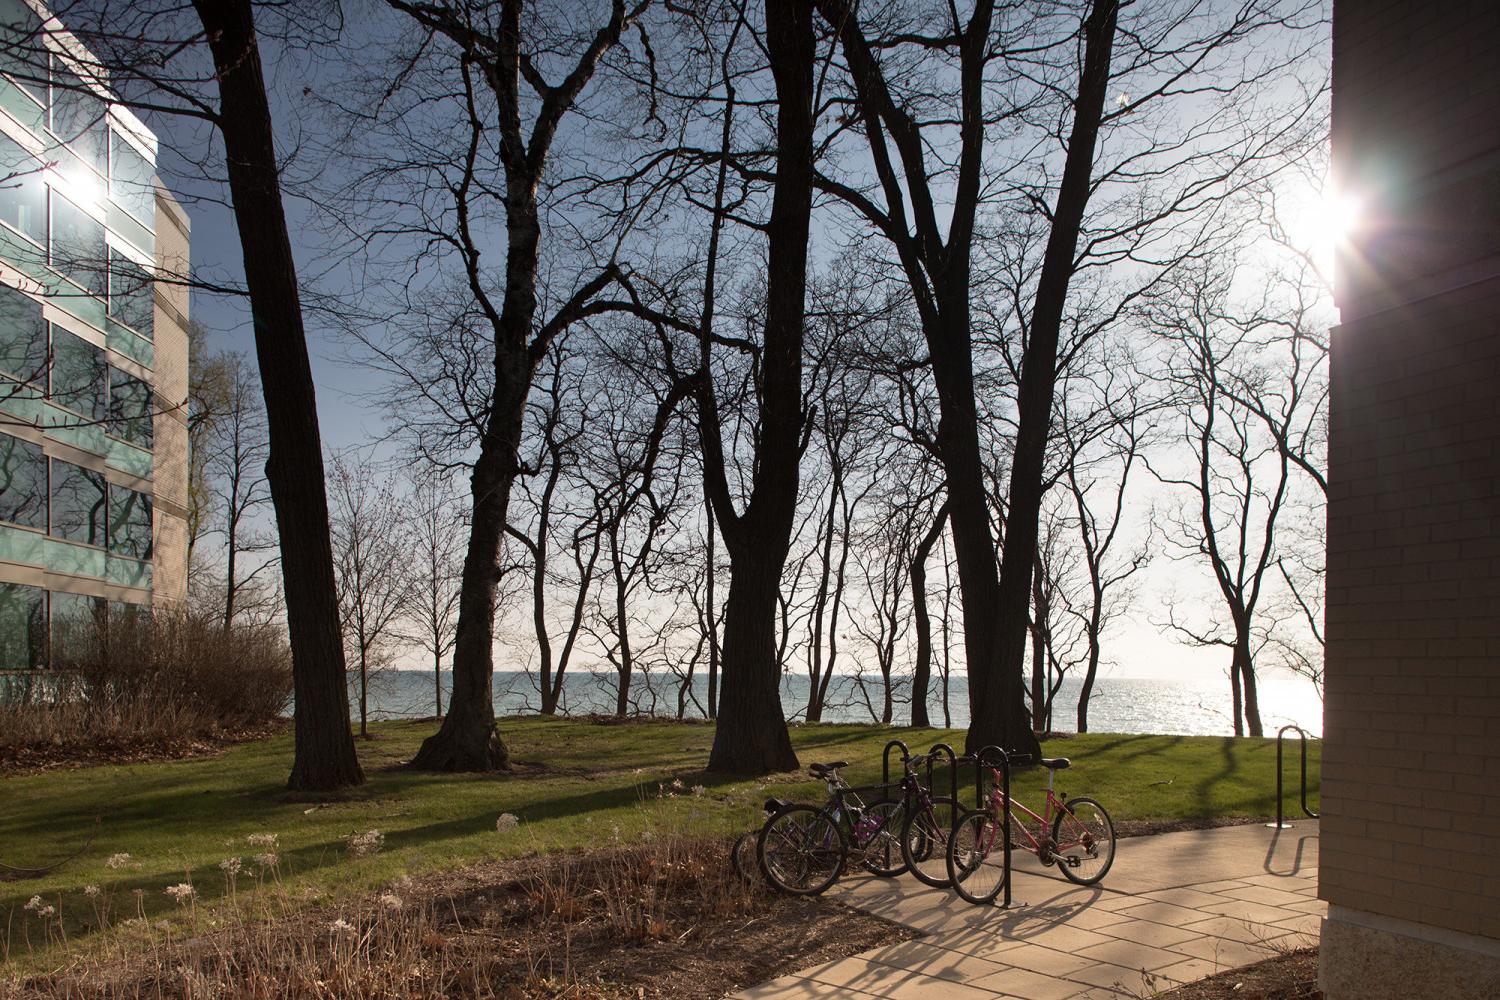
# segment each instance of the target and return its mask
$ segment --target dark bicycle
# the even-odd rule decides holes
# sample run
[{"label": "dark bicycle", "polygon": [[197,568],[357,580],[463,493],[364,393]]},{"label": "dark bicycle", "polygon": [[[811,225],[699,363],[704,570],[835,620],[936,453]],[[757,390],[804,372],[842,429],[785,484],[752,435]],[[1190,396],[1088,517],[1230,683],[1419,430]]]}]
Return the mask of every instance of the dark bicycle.
[{"label": "dark bicycle", "polygon": [[[867,871],[882,877],[896,877],[909,869],[913,859],[924,866],[945,861],[946,830],[940,843],[929,834],[935,823],[932,798],[917,776],[917,767],[928,760],[925,755],[907,759],[900,783],[850,787],[838,772],[849,765],[844,761],[810,765],[811,775],[826,782],[829,798],[819,805],[771,800],[766,807],[770,815],[757,837],[757,857],[762,873],[773,887],[797,895],[816,895],[826,890],[840,875],[853,855]],[[866,804],[863,795],[886,796]],[[903,842],[903,838],[915,838],[915,848]]]}]

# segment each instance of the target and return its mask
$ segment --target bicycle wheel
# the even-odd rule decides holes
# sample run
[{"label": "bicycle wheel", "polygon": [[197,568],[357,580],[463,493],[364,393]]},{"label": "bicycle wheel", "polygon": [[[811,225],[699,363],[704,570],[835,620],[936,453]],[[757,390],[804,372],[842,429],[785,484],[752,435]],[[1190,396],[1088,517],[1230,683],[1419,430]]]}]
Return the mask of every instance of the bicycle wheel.
[{"label": "bicycle wheel", "polygon": [[843,833],[823,809],[807,805],[793,805],[777,812],[766,821],[757,838],[757,856],[761,870],[770,884],[781,891],[798,895],[816,895],[824,891],[837,879],[845,864],[848,847]]},{"label": "bicycle wheel", "polygon": [[959,808],[954,800],[946,797],[932,798],[930,808],[920,807],[908,812],[904,821],[901,840],[903,858],[914,876],[926,885],[942,888],[950,884],[947,872],[947,846]]},{"label": "bicycle wheel", "polygon": [[976,905],[991,903],[1003,888],[1006,880],[1003,831],[1000,821],[984,810],[970,810],[959,818],[947,846],[946,859],[947,873],[952,886],[961,898]]},{"label": "bicycle wheel", "polygon": [[901,800],[887,800],[874,803],[865,809],[861,823],[856,825],[856,847],[863,850],[862,867],[880,877],[896,877],[907,871],[899,840],[905,817],[905,806]]},{"label": "bicycle wheel", "polygon": [[1102,805],[1093,799],[1081,797],[1068,800],[1054,819],[1052,833],[1059,868],[1065,877],[1078,884],[1087,885],[1098,883],[1109,871],[1115,856],[1115,835],[1112,821]]},{"label": "bicycle wheel", "polygon": [[758,832],[753,830],[742,834],[735,840],[730,852],[730,864],[735,875],[742,880],[749,882],[757,865],[756,859]]}]

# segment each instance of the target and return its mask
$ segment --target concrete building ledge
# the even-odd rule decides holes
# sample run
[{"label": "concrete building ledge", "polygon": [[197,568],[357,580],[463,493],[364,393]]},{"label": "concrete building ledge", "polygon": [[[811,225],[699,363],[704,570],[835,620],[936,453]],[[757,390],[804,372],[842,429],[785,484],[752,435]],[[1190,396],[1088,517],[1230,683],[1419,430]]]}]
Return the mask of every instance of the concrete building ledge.
[{"label": "concrete building ledge", "polygon": [[1319,983],[1326,1000],[1414,1000],[1418,998],[1475,998],[1500,996],[1500,941],[1332,904],[1322,924]]}]

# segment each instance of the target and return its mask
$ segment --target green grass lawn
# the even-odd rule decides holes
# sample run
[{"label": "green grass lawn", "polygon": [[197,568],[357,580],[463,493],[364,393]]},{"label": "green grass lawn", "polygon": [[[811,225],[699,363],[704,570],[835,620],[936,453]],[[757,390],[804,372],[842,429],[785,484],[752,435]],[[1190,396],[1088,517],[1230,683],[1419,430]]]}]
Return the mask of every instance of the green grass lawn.
[{"label": "green grass lawn", "polygon": [[[646,829],[725,835],[755,826],[766,796],[815,797],[822,787],[800,775],[768,781],[729,780],[701,772],[714,734],[710,725],[663,722],[619,725],[527,718],[501,722],[517,771],[505,776],[439,775],[402,770],[433,724],[408,722],[373,725],[374,740],[357,742],[369,782],[353,792],[322,800],[290,795],[284,788],[292,751],[290,735],[232,748],[218,756],[164,763],[96,767],[0,778],[0,863],[39,867],[77,850],[97,827],[97,837],[84,854],[43,879],[0,883],[0,917],[19,925],[24,904],[35,894],[84,921],[84,885],[105,886],[122,917],[135,908],[131,890],[140,889],[149,912],[173,909],[163,887],[190,879],[205,900],[225,891],[220,861],[260,853],[244,839],[250,834],[277,833],[282,879],[316,900],[383,886],[396,878],[483,860],[639,838]],[[1098,797],[1118,820],[1270,815],[1274,808],[1274,740],[1090,734],[1049,741],[1046,753],[1070,756],[1075,767],[1059,776],[1058,789]],[[854,762],[846,774],[855,785],[879,780],[882,746],[893,737],[905,739],[915,751],[943,738],[961,747],[962,732],[859,725],[795,726],[791,735],[802,763],[840,759]],[[373,856],[351,858],[344,838],[372,828],[384,832],[384,848]],[[1033,805],[1044,778],[1034,770],[1017,777],[1018,800]],[[1288,813],[1297,813],[1295,752],[1287,759]],[[133,867],[111,870],[105,860],[117,853],[131,854]],[[496,820],[504,812],[520,817],[518,827],[497,833]],[[1318,774],[1315,742],[1310,771]]]}]

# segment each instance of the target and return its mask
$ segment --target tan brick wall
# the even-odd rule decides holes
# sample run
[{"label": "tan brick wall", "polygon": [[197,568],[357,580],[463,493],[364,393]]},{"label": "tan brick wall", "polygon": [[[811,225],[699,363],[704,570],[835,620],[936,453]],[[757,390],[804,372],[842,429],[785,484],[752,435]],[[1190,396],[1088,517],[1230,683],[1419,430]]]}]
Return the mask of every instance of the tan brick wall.
[{"label": "tan brick wall", "polygon": [[[1344,322],[1334,333],[1329,464],[1327,638],[1320,893],[1332,905],[1462,934],[1500,939],[1500,855],[1492,843],[1500,813],[1500,383],[1500,147],[1500,5],[1462,0],[1441,4],[1403,0],[1339,0],[1334,11],[1334,173],[1365,200],[1366,219],[1339,263],[1338,298]],[[1369,935],[1325,935],[1325,962],[1357,967],[1347,954]],[[1331,982],[1330,1000],[1363,995]]]},{"label": "tan brick wall", "polygon": [[154,342],[154,382],[158,412],[154,427],[155,556],[153,563],[153,586],[158,604],[182,600],[187,596],[186,509],[188,501],[188,447],[186,403],[188,387],[187,287],[171,282],[170,275],[185,275],[189,244],[186,216],[165,190],[158,192],[157,233],[158,267],[169,280],[158,284]]}]

